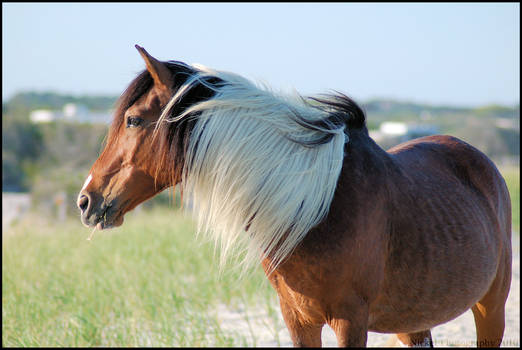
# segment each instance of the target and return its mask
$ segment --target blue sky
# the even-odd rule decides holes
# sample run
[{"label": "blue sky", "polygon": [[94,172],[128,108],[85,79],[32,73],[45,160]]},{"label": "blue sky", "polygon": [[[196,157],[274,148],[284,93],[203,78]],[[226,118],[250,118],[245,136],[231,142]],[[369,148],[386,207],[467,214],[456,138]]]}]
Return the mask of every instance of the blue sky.
[{"label": "blue sky", "polygon": [[119,94],[145,65],[133,45],[138,44],[160,60],[174,59],[234,72],[284,91],[294,88],[302,94],[309,95],[338,90],[362,102],[372,98],[389,98],[422,103],[467,106],[474,106],[494,103],[508,105],[519,103],[520,87],[520,3],[420,4],[265,3],[2,3],[2,101],[21,91],[34,90],[78,94]]}]

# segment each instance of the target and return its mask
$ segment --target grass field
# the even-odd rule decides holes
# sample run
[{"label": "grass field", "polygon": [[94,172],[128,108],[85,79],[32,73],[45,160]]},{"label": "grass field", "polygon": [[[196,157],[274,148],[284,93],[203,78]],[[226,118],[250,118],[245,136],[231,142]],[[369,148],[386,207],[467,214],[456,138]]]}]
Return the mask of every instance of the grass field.
[{"label": "grass field", "polygon": [[21,223],[10,233],[3,235],[2,253],[2,346],[235,346],[253,344],[255,334],[249,339],[239,336],[232,337],[221,330],[215,312],[218,304],[264,305],[269,309],[277,299],[260,268],[238,283],[236,273],[218,273],[212,245],[195,239],[192,222],[173,209],[158,209],[137,214],[129,213],[123,228],[95,233],[92,241],[85,240],[92,231],[81,226],[79,220],[69,221],[59,227],[30,218]]},{"label": "grass field", "polygon": [[[59,225],[53,224],[33,214],[24,219],[2,235],[2,343],[3,347],[24,346],[62,346],[71,347],[112,346],[117,347],[163,346],[256,346],[256,335],[254,330],[247,336],[224,330],[217,317],[217,310],[223,305],[262,308],[283,328],[273,306],[277,304],[276,295],[268,283],[260,267],[238,282],[237,271],[230,269],[219,275],[217,265],[218,257],[214,255],[213,245],[196,239],[193,222],[174,209],[158,209],[148,211],[132,212],[127,215],[125,224],[121,228],[95,233],[92,241],[85,240],[92,231],[80,225],[79,219],[71,219]],[[502,169],[512,196],[514,231],[519,232],[520,173],[518,168]],[[278,339],[278,330],[274,329],[273,339]]]}]

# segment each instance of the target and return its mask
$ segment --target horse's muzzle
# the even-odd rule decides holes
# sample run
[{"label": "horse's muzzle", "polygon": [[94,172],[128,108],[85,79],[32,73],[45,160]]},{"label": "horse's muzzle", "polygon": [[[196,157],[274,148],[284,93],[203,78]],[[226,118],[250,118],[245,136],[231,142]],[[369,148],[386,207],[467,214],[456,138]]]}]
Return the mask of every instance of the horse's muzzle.
[{"label": "horse's muzzle", "polygon": [[115,208],[113,201],[108,203],[100,196],[97,196],[86,191],[81,191],[77,201],[77,205],[81,212],[81,220],[84,225],[88,227],[96,227],[100,229],[108,228],[121,225],[121,223],[118,217],[118,211],[114,210]]}]

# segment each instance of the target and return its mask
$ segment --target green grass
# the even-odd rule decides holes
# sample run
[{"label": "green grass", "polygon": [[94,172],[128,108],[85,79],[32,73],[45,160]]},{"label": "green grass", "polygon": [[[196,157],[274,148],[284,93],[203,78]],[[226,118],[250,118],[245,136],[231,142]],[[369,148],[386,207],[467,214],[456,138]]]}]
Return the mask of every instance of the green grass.
[{"label": "green grass", "polygon": [[[53,225],[36,218],[24,220],[2,237],[2,346],[13,346],[228,346],[252,345],[256,335],[247,336],[222,331],[215,312],[217,304],[263,306],[270,309],[277,299],[260,267],[242,280],[237,281],[237,273],[224,272],[219,275],[212,245],[195,239],[193,222],[172,209],[156,209],[139,213],[129,213],[122,228],[95,233],[92,241],[85,240],[92,231],[81,226],[79,220],[69,221],[60,225]],[[272,311],[273,319],[279,316]]]}]

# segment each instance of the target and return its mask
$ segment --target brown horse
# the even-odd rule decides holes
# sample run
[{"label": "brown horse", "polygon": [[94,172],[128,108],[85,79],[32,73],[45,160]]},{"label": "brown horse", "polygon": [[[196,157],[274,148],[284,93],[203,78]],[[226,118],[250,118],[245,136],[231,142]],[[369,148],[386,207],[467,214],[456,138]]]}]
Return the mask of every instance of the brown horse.
[{"label": "brown horse", "polygon": [[221,244],[224,257],[241,248],[246,254],[243,263],[260,262],[278,295],[283,316],[295,346],[320,346],[322,325],[327,324],[335,331],[339,346],[366,346],[367,332],[395,333],[407,345],[432,345],[430,329],[455,318],[471,308],[475,318],[478,346],[500,346],[504,330],[504,309],[511,282],[511,208],[507,187],[495,165],[482,153],[465,142],[451,136],[433,136],[416,139],[384,151],[369,137],[363,111],[349,98],[341,94],[312,98],[281,94],[259,87],[236,75],[174,61],[162,62],[151,57],[143,48],[136,46],[148,67],[130,85],[120,98],[104,151],[94,164],[78,198],[82,222],[88,226],[103,229],[121,225],[124,214],[166,188],[180,184],[188,207],[194,211],[201,231],[210,232]]}]

